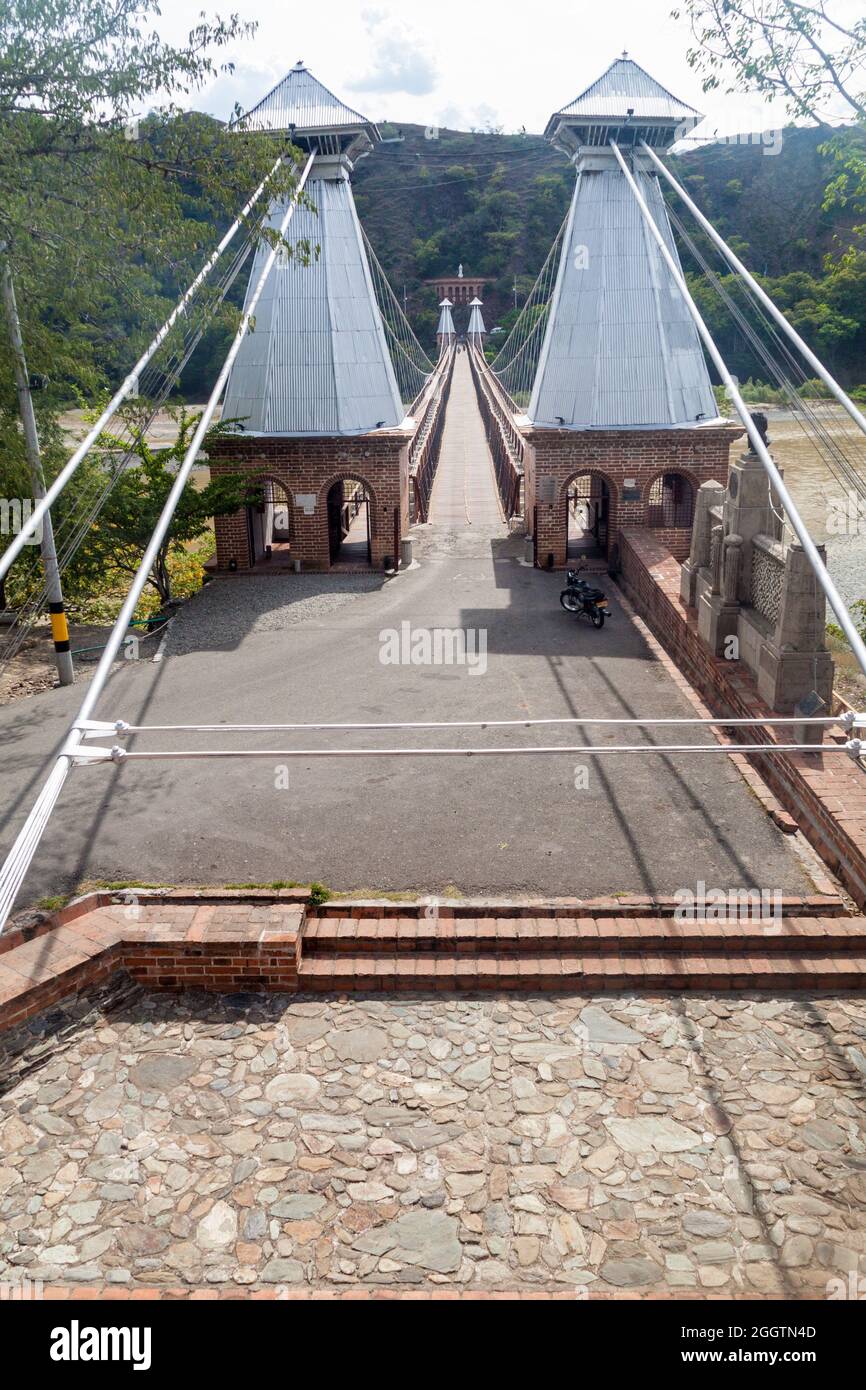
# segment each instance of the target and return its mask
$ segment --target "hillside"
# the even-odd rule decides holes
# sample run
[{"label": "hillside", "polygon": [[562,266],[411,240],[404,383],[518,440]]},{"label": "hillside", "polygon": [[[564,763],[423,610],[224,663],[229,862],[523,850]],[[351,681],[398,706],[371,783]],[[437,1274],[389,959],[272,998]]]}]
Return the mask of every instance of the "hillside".
[{"label": "hillside", "polygon": [[[421,127],[408,125],[399,128],[400,143],[385,142],[358,166],[354,177],[358,214],[399,298],[406,292],[409,316],[426,347],[432,344],[436,318],[435,295],[423,280],[443,271],[453,272],[461,261],[470,272],[495,277],[487,290],[485,312],[489,327],[512,323],[515,279],[518,305],[526,298],[566,212],[575,176],[566,159],[539,137],[442,131],[432,140]],[[825,273],[824,260],[850,246],[856,217],[850,208],[822,209],[826,187],[839,170],[831,156],[820,151],[824,137],[814,129],[787,129],[778,154],[752,144],[713,144],[690,151],[673,162],[694,197],[753,270],[776,283],[770,287],[801,328],[849,382],[866,381],[866,264],[842,278]],[[702,291],[702,302],[739,374],[751,375],[756,365]]]}]

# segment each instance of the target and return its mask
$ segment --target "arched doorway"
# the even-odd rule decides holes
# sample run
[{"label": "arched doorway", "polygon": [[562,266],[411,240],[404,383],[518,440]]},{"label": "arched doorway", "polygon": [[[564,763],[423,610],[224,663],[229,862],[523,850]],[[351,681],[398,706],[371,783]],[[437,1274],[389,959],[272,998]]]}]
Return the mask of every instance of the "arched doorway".
[{"label": "arched doorway", "polygon": [[254,567],[260,564],[272,564],[280,568],[288,568],[292,562],[293,524],[291,497],[286,487],[276,479],[263,478],[260,485],[261,493],[259,502],[246,508],[250,556],[250,565]]},{"label": "arched doorway", "polygon": [[597,473],[585,473],[574,478],[566,485],[566,560],[575,560],[607,557],[610,504],[610,489],[604,478]]},{"label": "arched doorway", "polygon": [[358,479],[347,477],[336,481],[329,489],[327,495],[327,511],[329,546],[329,557],[331,566],[347,565],[353,567],[372,564],[372,513],[370,492],[365,483]]},{"label": "arched doorway", "polygon": [[650,487],[647,500],[647,526],[651,528],[677,529],[690,530],[694,519],[695,487],[687,476],[673,471],[656,477]]}]

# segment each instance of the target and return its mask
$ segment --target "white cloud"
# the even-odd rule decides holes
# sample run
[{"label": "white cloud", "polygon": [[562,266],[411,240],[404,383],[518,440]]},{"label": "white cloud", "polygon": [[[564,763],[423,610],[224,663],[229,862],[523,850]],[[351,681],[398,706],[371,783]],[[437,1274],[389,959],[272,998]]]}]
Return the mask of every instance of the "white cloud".
[{"label": "white cloud", "polygon": [[285,75],[286,69],[280,66],[265,65],[250,61],[248,55],[235,57],[235,71],[231,73],[221,73],[210,87],[192,102],[197,109],[224,120],[230,118],[237,103],[245,112],[258,103]]},{"label": "white cloud", "polygon": [[419,37],[390,12],[369,10],[361,13],[371,48],[371,64],[364,74],[349,81],[348,85],[352,90],[380,94],[405,93],[412,96],[425,96],[434,91],[438,80],[437,68],[431,57],[422,49]]}]

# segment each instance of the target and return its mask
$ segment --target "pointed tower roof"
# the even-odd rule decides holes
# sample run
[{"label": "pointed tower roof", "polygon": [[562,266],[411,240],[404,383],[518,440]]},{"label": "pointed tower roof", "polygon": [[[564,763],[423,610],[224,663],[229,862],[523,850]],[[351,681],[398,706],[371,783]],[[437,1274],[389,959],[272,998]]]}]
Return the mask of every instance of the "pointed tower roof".
[{"label": "pointed tower roof", "polygon": [[249,111],[231,125],[237,131],[286,131],[303,148],[316,136],[330,136],[326,148],[330,153],[334,136],[366,136],[371,145],[379,142],[380,136],[375,124],[345,103],[314,76],[300,60],[279,83]]},{"label": "pointed tower roof", "polygon": [[455,336],[455,328],[453,318],[451,311],[452,307],[452,302],[446,297],[440,304],[440,314],[437,329],[437,338],[451,336]]},{"label": "pointed tower roof", "polygon": [[571,152],[578,147],[607,145],[610,132],[626,125],[653,146],[671,145],[678,134],[697,126],[704,116],[692,106],[676,97],[626,54],[612,62],[604,73],[567,105],[552,115],[545,131],[546,138],[559,145],[563,145]]},{"label": "pointed tower roof", "polygon": [[[288,234],[290,242],[307,242],[316,252],[307,266],[294,257],[281,256],[265,283],[256,315],[255,330],[244,339],[227,383],[223,418],[241,418],[249,435],[351,435],[400,426],[405,415],[349,180],[352,159],[370,150],[379,133],[363,116],[349,108],[299,64],[238,125],[245,129],[286,130],[293,143],[316,154],[305,190],[312,205],[297,206]],[[258,246],[249,286],[253,286],[270,250],[266,243]],[[278,200],[269,210],[270,227],[279,227],[286,205]]]},{"label": "pointed tower roof", "polygon": [[477,337],[486,336],[487,332],[482,313],[482,301],[477,297],[471,301],[470,306],[471,311],[467,333],[469,337]]},{"label": "pointed tower roof", "polygon": [[643,117],[659,117],[680,121],[691,120],[695,125],[704,117],[695,108],[677,98],[633,60],[624,55],[614,61],[603,74],[557,114],[601,117],[626,116],[629,108],[633,109],[636,119]]},{"label": "pointed tower roof", "polygon": [[676,263],[678,256],[659,183],[640,151],[640,141],[664,150],[686,126],[697,125],[700,113],[676,98],[626,55],[616,60],[596,82],[550,119],[546,137],[575,158],[577,180],[528,415],[538,425],[579,429],[691,428],[719,417],[699,336],[678,288],[645,225],[639,207],[614,155],[612,142],[626,150],[638,185]]}]

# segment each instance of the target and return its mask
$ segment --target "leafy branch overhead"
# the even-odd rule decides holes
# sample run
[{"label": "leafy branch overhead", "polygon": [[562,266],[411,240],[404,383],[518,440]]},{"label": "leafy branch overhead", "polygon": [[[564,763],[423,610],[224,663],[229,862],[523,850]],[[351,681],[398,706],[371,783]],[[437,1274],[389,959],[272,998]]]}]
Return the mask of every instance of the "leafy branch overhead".
[{"label": "leafy branch overhead", "polygon": [[[703,90],[741,91],[781,100],[791,119],[813,123],[828,134],[824,151],[835,160],[838,170],[826,189],[825,208],[852,206],[858,213],[866,213],[866,16],[848,19],[849,7],[838,0],[804,3],[800,0],[685,0],[684,8],[672,11],[674,17],[688,16],[695,43],[688,51],[689,62],[702,76]],[[866,225],[856,229],[861,237],[866,236]]]},{"label": "leafy branch overhead", "polygon": [[[66,405],[78,392],[88,400],[123,376],[232,220],[281,155],[288,155],[269,187],[273,196],[287,196],[293,190],[292,151],[279,136],[235,133],[207,115],[165,104],[166,98],[192,97],[232,64],[218,60],[228,45],[250,36],[255,28],[234,15],[226,20],[202,18],[181,45],[165,43],[154,28],[160,12],[153,0],[6,0],[0,8],[0,241],[8,243],[15,274],[31,370],[51,380],[54,401]],[[11,374],[8,359],[0,346],[0,409],[10,409]],[[258,225],[262,208],[253,209],[250,233],[272,240],[272,233]],[[305,259],[309,248],[286,248]]]}]

